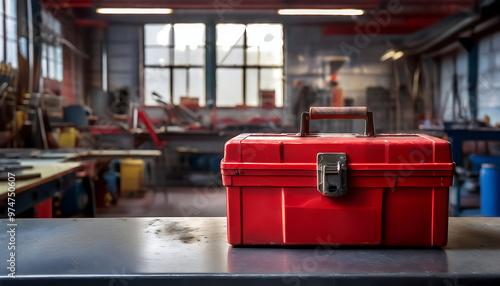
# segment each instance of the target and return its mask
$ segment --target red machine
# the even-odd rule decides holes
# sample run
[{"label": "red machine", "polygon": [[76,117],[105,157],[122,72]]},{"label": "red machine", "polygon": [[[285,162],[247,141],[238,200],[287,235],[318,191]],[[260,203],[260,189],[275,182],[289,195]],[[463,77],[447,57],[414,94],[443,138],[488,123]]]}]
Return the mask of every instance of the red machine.
[{"label": "red machine", "polygon": [[[418,134],[374,134],[372,115],[365,107],[312,107],[309,112],[303,114],[300,134],[242,134],[228,141],[225,146],[225,156],[221,164],[223,179],[227,191],[228,243],[235,245],[308,245],[313,244],[358,245],[429,246],[445,246],[447,241],[448,193],[454,170],[449,142],[430,136]],[[364,135],[348,134],[309,134],[309,120],[326,118],[362,118],[366,120],[366,130]]]}]

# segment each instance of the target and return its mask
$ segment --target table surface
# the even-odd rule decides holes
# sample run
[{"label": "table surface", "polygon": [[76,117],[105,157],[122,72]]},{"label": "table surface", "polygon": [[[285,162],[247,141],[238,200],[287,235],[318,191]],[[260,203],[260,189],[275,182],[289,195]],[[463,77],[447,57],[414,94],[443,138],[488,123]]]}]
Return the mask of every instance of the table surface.
[{"label": "table surface", "polygon": [[[23,180],[16,180],[16,193],[21,192],[26,190],[40,185],[44,183],[65,175],[70,173],[78,171],[81,167],[81,163],[77,162],[60,162],[57,160],[45,160],[21,159],[21,165],[33,166],[33,168],[29,169],[22,170],[21,174],[26,174],[39,173],[42,175],[40,177],[31,179]],[[0,182],[0,199],[7,197],[8,187],[8,182]]]},{"label": "table surface", "polygon": [[156,157],[161,156],[162,152],[159,150],[82,150],[76,149],[72,150],[71,149],[67,150],[59,150],[37,154],[37,159],[55,159],[59,158],[60,160],[73,161],[81,160],[98,159],[133,158]]},{"label": "table surface", "polygon": [[[467,277],[500,279],[500,218],[449,218],[449,244],[441,249],[427,248],[319,247],[232,247],[226,241],[226,218],[100,218],[96,219],[18,219],[16,231],[16,253],[18,269],[16,276],[33,279],[80,277],[119,277],[131,280],[150,277],[173,278],[209,276],[224,277],[282,277],[280,281],[295,277],[387,277],[440,278],[445,286],[447,279],[452,279],[449,285],[456,285],[452,277]],[[7,247],[0,247],[0,257],[9,257]],[[8,242],[6,231],[0,231],[0,241]],[[7,230],[8,221],[2,220],[0,226]],[[5,270],[0,273],[0,279],[6,276]]]},{"label": "table surface", "polygon": [[448,128],[443,127],[445,126],[431,126],[419,125],[419,129],[421,130],[438,131],[457,131],[478,132],[499,132],[500,128],[494,127],[477,127],[459,126]]}]

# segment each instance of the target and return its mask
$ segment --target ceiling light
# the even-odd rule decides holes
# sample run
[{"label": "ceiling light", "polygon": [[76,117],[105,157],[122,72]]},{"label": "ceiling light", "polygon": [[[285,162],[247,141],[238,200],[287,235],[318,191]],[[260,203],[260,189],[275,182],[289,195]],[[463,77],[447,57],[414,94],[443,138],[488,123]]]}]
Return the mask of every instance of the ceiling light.
[{"label": "ceiling light", "polygon": [[380,61],[382,62],[387,60],[390,59],[394,60],[394,61],[399,59],[400,58],[404,55],[404,52],[400,51],[396,52],[395,50],[391,49],[387,51],[380,57]]},{"label": "ceiling light", "polygon": [[98,8],[97,7],[96,12],[100,14],[122,14],[126,15],[137,14],[170,14],[174,11],[173,10],[168,8]]},{"label": "ceiling light", "polygon": [[393,60],[396,60],[402,57],[404,54],[402,51],[399,51],[395,53],[392,57]]},{"label": "ceiling light", "polygon": [[358,9],[281,9],[277,11],[279,15],[319,15],[340,16],[355,16],[362,15],[364,14],[364,10]]},{"label": "ceiling light", "polygon": [[381,62],[385,61],[392,57],[396,52],[392,49],[390,49],[381,56],[380,59]]}]

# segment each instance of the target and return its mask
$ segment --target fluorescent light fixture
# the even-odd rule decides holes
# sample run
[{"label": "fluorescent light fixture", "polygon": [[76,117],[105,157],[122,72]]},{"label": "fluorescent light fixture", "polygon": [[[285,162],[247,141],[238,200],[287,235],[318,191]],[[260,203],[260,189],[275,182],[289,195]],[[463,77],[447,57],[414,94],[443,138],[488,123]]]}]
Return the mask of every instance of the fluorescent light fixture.
[{"label": "fluorescent light fixture", "polygon": [[100,14],[114,14],[129,15],[136,14],[140,15],[149,14],[170,14],[174,11],[173,10],[168,8],[98,8],[97,7],[96,12]]},{"label": "fluorescent light fixture", "polygon": [[395,50],[391,49],[387,51],[380,57],[380,61],[382,62],[387,60],[390,59],[394,60],[394,61],[399,59],[400,58],[404,55],[404,52],[400,51],[396,52]]},{"label": "fluorescent light fixture", "polygon": [[402,57],[404,54],[402,51],[399,51],[395,53],[392,57],[393,60],[396,60]]},{"label": "fluorescent light fixture", "polygon": [[381,56],[380,59],[381,62],[385,61],[393,57],[393,56],[396,52],[392,49],[390,49]]},{"label": "fluorescent light fixture", "polygon": [[318,16],[320,15],[331,16],[355,16],[362,15],[364,14],[364,10],[358,9],[281,9],[277,11],[279,15],[314,15]]}]

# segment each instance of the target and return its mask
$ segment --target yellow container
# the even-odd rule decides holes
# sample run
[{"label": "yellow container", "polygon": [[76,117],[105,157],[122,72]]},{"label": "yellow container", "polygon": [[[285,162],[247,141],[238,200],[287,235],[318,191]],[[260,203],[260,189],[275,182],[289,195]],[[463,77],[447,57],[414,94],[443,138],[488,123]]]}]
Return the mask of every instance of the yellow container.
[{"label": "yellow container", "polygon": [[134,159],[126,158],[121,161],[120,172],[120,188],[122,194],[134,194],[139,191],[144,183],[144,170],[145,168],[144,161],[140,159]]},{"label": "yellow container", "polygon": [[59,128],[58,132],[59,146],[61,148],[75,148],[76,146],[76,139],[78,135],[78,129],[77,131],[75,127],[66,127],[62,128]]},{"label": "yellow container", "polygon": [[17,111],[16,112],[16,119],[17,129],[18,131],[23,127],[24,123],[27,118],[27,117],[24,111],[19,110]]}]

